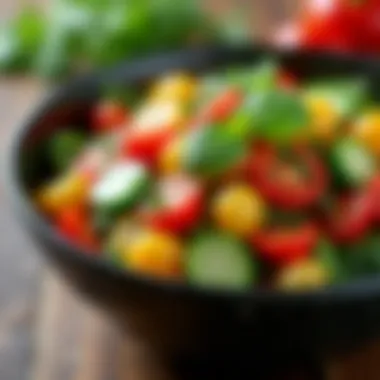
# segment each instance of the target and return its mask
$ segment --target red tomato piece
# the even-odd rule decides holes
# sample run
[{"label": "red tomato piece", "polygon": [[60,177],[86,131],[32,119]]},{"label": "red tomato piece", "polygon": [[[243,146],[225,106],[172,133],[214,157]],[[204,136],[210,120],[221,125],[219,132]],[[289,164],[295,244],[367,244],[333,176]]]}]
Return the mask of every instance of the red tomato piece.
[{"label": "red tomato piece", "polygon": [[370,227],[373,219],[373,214],[374,210],[373,205],[373,198],[371,192],[367,190],[345,196],[338,200],[338,201],[328,220],[328,230],[333,240],[339,243],[351,243],[363,237]]},{"label": "red tomato piece", "polygon": [[55,221],[55,225],[58,231],[65,237],[73,243],[79,245],[84,248],[94,251],[99,248],[96,236],[91,225],[89,216],[87,212],[82,208],[78,207],[70,207],[58,214]]},{"label": "red tomato piece", "polygon": [[229,88],[221,93],[206,106],[202,113],[201,120],[204,122],[222,122],[226,120],[235,112],[242,102],[243,98],[242,92],[234,88]]},{"label": "red tomato piece", "polygon": [[374,221],[378,223],[380,222],[380,176],[378,173],[372,180],[369,185],[368,190],[372,199],[372,203],[373,221]]},{"label": "red tomato piece", "polygon": [[305,224],[297,227],[274,227],[274,228],[262,231],[252,237],[251,242],[253,246],[264,259],[276,265],[285,265],[293,262],[297,260],[305,258],[309,256],[313,250],[317,242],[319,235],[317,228],[311,224]]},{"label": "red tomato piece", "polygon": [[345,52],[353,50],[353,37],[355,27],[352,23],[352,18],[351,7],[348,1],[336,0],[320,1],[322,0],[309,0],[303,7],[303,12],[300,18],[300,23],[302,32],[301,37],[301,44],[309,48],[320,50],[330,49],[331,50]]},{"label": "red tomato piece", "polygon": [[285,209],[298,209],[308,207],[316,203],[327,187],[328,180],[326,171],[320,159],[311,151],[305,148],[298,148],[294,151],[297,161],[304,168],[301,170],[294,165],[286,163],[279,158],[275,149],[266,145],[262,145],[254,152],[249,171],[250,180],[268,202],[278,207]]},{"label": "red tomato piece", "polygon": [[132,129],[126,134],[121,146],[121,151],[123,156],[139,160],[151,166],[155,164],[160,153],[173,136],[174,132],[173,127],[169,126],[168,127],[152,128],[151,129],[137,128]]},{"label": "red tomato piece", "polygon": [[355,41],[357,51],[361,51],[371,53],[378,53],[380,50],[380,25],[379,21],[380,17],[380,2],[377,0],[365,0],[361,1],[346,1],[345,8],[350,17],[346,25],[351,25],[352,34]]},{"label": "red tomato piece", "polygon": [[107,100],[102,102],[95,107],[93,111],[92,118],[92,124],[95,130],[99,132],[106,132],[111,130],[115,130],[127,122],[128,118],[128,112],[126,107],[114,101]]},{"label": "red tomato piece", "polygon": [[141,215],[143,221],[154,228],[166,231],[177,233],[185,232],[196,226],[203,212],[204,204],[203,190],[200,184],[192,179],[182,176],[174,176],[163,179],[158,185],[158,206],[149,207],[142,210]]}]

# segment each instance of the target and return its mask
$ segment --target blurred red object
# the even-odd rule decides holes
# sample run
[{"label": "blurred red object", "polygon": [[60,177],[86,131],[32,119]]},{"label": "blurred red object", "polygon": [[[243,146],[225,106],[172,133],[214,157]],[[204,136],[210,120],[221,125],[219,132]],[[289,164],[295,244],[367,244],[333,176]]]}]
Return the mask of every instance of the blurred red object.
[{"label": "blurred red object", "polygon": [[380,0],[305,0],[295,20],[280,28],[275,35],[275,43],[281,46],[290,47],[302,47],[315,50],[330,50],[342,52],[355,52],[376,53],[380,53]]}]

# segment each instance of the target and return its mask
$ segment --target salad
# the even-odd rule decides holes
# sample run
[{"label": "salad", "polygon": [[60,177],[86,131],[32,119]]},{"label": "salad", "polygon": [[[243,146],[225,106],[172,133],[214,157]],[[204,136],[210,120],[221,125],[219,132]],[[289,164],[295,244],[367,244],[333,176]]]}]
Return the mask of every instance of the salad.
[{"label": "salad", "polygon": [[163,279],[185,281],[195,286],[239,290],[259,286],[289,290],[304,290],[346,281],[380,271],[380,235],[377,229],[380,223],[380,108],[371,101],[364,81],[360,78],[345,78],[302,80],[272,61],[264,61],[251,67],[230,69],[198,77],[184,72],[170,73],[133,93],[123,90],[104,97],[91,110],[86,125],[60,127],[46,142],[45,157],[54,175],[38,187],[34,198],[38,207],[62,236],[91,254],[132,272]]}]

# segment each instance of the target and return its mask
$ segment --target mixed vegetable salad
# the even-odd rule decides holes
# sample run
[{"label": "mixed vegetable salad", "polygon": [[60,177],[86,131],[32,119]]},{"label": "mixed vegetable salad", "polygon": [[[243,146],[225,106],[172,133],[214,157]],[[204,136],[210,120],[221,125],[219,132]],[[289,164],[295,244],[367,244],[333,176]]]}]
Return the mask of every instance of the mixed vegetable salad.
[{"label": "mixed vegetable salad", "polygon": [[317,79],[305,81],[282,69],[274,61],[266,61],[249,68],[237,68],[197,77],[186,73],[171,73],[133,95],[105,97],[92,109],[88,125],[78,128],[63,126],[47,141],[46,156],[56,176],[37,188],[36,203],[62,236],[122,268],[145,275],[174,280],[184,280],[196,286],[235,289],[245,289],[258,285],[289,290],[316,288],[380,271],[380,235],[376,228],[380,222],[380,107],[370,101],[365,82],[360,78]]}]

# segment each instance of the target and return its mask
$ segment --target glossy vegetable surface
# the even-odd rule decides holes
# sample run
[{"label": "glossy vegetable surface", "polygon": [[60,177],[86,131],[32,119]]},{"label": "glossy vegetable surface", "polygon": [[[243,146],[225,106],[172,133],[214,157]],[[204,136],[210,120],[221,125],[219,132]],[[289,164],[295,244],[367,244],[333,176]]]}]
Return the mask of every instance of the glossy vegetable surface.
[{"label": "glossy vegetable surface", "polygon": [[140,95],[124,102],[106,97],[91,109],[87,124],[78,129],[70,126],[60,129],[46,142],[46,158],[54,175],[36,191],[36,203],[63,236],[73,242],[94,251],[117,266],[146,275],[177,281],[189,281],[193,286],[244,289],[254,286],[269,286],[294,291],[329,285],[377,271],[379,261],[377,229],[380,221],[380,178],[376,140],[380,107],[373,103],[369,106],[365,83],[358,78],[321,79],[306,82],[270,61],[252,67],[235,69],[199,76],[176,72],[138,89]]}]

